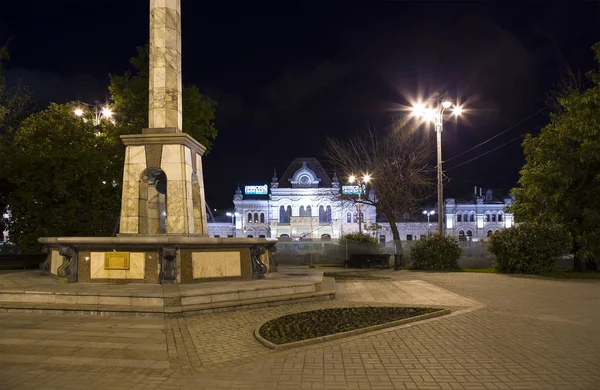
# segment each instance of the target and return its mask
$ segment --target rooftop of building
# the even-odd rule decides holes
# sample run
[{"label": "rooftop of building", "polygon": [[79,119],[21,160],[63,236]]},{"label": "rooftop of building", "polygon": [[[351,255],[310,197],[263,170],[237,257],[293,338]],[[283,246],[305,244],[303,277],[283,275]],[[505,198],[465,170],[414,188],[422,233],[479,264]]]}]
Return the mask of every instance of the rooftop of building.
[{"label": "rooftop of building", "polygon": [[307,168],[313,172],[320,181],[317,188],[332,188],[332,183],[331,179],[324,169],[320,162],[315,157],[305,157],[303,158],[296,158],[292,161],[279,179],[279,188],[292,188],[292,184],[290,180],[294,178],[294,174],[303,167],[305,162]]}]

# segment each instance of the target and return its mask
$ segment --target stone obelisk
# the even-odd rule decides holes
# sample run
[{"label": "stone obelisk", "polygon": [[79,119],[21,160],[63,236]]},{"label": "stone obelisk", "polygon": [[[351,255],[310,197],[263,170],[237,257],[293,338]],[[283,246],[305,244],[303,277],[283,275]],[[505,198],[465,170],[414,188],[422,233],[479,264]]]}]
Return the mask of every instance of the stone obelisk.
[{"label": "stone obelisk", "polygon": [[180,0],[150,0],[149,98],[149,127],[142,130],[142,134],[127,135],[121,137],[126,146],[120,226],[120,234],[150,234],[207,235],[207,227],[201,157],[206,149],[191,137],[183,132],[182,125],[181,25],[181,15]]},{"label": "stone obelisk", "polygon": [[181,63],[181,19],[180,0],[150,0],[150,38],[149,59],[150,63],[149,74],[149,129],[174,129],[178,132],[182,131],[182,86]]}]

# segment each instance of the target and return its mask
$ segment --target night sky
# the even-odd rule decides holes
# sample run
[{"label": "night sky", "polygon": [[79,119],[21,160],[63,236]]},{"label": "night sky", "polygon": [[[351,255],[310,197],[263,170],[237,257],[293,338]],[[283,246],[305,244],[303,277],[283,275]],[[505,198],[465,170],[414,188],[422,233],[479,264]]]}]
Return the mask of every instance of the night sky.
[{"label": "night sky", "polygon": [[[457,124],[447,122],[443,136],[443,152],[445,161],[526,118],[530,118],[487,144],[445,164],[450,181],[446,196],[468,195],[476,185],[507,191],[515,185],[523,159],[519,140],[455,169],[451,168],[546,124],[548,119],[545,107],[546,94],[568,66],[585,71],[596,67],[590,46],[600,39],[600,5],[596,2],[523,1],[506,4],[490,2],[333,2],[246,2],[182,0],[183,34],[183,84],[194,84],[219,102],[217,123],[220,133],[204,163],[206,198],[212,208],[230,208],[236,184],[269,184],[275,166],[280,175],[294,157],[313,156],[325,162],[321,152],[326,136],[346,137],[365,129],[367,122],[383,130],[401,106],[419,95],[446,90],[465,104],[470,113]],[[107,98],[108,73],[121,74],[128,68],[136,47],[148,43],[148,0],[81,0],[25,1],[3,3],[0,14],[0,46],[8,41],[11,60],[6,64],[8,82],[28,84],[36,94],[41,109],[51,101],[103,101]]]}]

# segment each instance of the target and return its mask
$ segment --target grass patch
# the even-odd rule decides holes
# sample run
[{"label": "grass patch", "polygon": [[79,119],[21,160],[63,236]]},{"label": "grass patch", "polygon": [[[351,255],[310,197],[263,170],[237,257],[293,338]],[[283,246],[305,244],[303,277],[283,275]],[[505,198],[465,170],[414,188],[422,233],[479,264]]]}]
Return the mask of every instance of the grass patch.
[{"label": "grass patch", "polygon": [[556,268],[553,272],[540,274],[541,276],[558,279],[600,279],[600,272],[594,272],[590,271],[584,272],[576,272],[571,269],[565,268]]},{"label": "grass patch", "polygon": [[[561,268],[559,267],[550,272],[540,274],[540,276],[557,279],[600,279],[600,272],[594,272],[590,271],[584,272],[576,272],[568,268]],[[523,274],[502,273],[493,268],[474,268],[452,269],[439,269],[417,270],[407,266],[405,269],[414,271],[427,272],[460,272],[483,273],[493,273],[509,275],[527,275]],[[535,273],[530,275],[536,275]]]},{"label": "grass patch", "polygon": [[494,268],[464,268],[458,271],[464,272],[483,273],[498,273],[498,271]]},{"label": "grass patch", "polygon": [[403,269],[411,271],[426,272],[432,272],[436,273],[443,272],[460,272],[463,270],[459,269],[442,268],[428,269],[419,269],[415,268],[412,266],[405,266],[407,267],[403,267]]},{"label": "grass patch", "polygon": [[438,311],[442,309],[424,308],[386,307],[358,307],[354,308],[335,308],[296,313],[276,318],[269,321],[260,327],[259,332],[262,337],[273,343],[278,345],[310,339],[386,323]]},{"label": "grass patch", "polygon": [[388,280],[392,278],[383,276],[377,276],[365,274],[358,273],[344,272],[324,272],[323,275],[325,277],[334,277],[336,281],[353,280]]}]

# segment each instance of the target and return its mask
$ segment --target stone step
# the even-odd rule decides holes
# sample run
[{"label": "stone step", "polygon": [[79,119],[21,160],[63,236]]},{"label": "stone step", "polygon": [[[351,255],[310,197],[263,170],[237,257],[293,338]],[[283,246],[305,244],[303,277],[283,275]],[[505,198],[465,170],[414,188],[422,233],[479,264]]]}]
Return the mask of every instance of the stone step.
[{"label": "stone step", "polygon": [[198,304],[162,306],[121,305],[115,304],[83,304],[73,303],[4,301],[0,301],[0,312],[11,312],[15,311],[77,314],[119,314],[173,316],[191,315],[221,311],[230,311],[271,306],[299,302],[335,299],[335,290],[329,290],[254,298],[223,301]]}]

